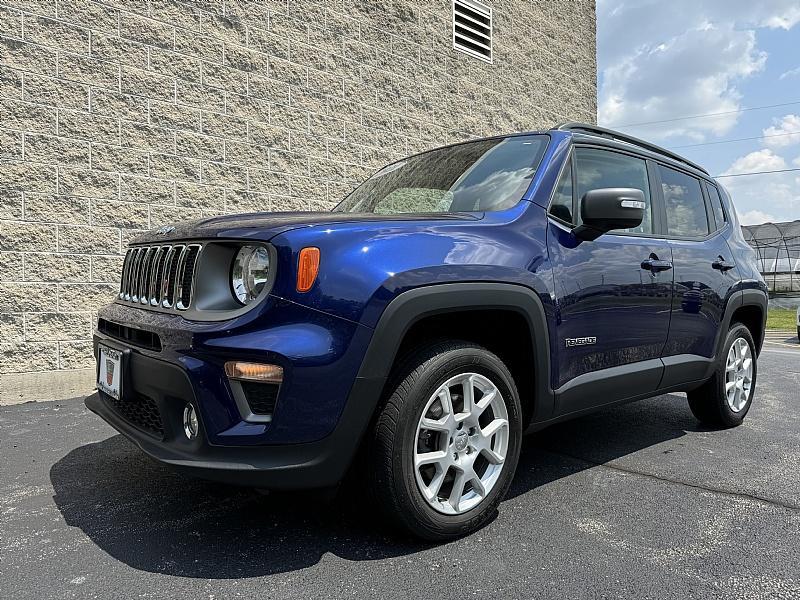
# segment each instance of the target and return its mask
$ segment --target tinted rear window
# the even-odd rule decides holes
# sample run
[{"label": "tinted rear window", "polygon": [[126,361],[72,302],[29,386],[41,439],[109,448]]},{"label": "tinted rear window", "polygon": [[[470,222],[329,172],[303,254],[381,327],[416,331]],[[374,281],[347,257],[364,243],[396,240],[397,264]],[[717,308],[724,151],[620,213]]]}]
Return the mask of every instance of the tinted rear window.
[{"label": "tinted rear window", "polygon": [[666,211],[667,229],[669,235],[684,237],[702,237],[709,234],[709,228],[705,205],[699,179],[660,164],[658,166],[661,179]]}]

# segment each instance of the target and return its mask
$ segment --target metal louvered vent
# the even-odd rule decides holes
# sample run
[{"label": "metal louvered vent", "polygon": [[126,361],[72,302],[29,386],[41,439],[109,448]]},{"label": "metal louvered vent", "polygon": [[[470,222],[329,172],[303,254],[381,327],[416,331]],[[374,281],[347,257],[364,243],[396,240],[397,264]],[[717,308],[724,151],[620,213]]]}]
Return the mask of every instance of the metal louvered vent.
[{"label": "metal louvered vent", "polygon": [[195,272],[202,244],[178,244],[131,248],[127,251],[123,265],[123,271],[119,294],[120,300],[134,304],[168,309],[187,310],[192,302]]},{"label": "metal louvered vent", "polygon": [[485,61],[492,63],[492,9],[488,6],[475,0],[453,0],[453,48]]}]

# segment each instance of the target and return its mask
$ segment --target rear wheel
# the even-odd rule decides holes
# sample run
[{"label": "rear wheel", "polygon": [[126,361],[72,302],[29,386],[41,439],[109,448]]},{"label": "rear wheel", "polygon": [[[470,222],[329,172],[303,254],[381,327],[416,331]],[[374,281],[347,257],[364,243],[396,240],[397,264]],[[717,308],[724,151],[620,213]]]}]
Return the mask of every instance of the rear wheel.
[{"label": "rear wheel", "polygon": [[750,408],[755,388],[757,372],[757,364],[753,339],[749,329],[740,323],[735,323],[728,332],[713,375],[704,385],[687,394],[690,408],[697,419],[702,423],[713,426],[732,427],[740,425]]},{"label": "rear wheel", "polygon": [[519,455],[521,436],[521,414],[519,398],[511,374],[499,358],[484,348],[467,342],[445,342],[422,348],[406,359],[396,373],[395,384],[378,418],[370,452],[373,493],[392,520],[415,535],[429,540],[445,540],[468,534],[484,525],[493,517],[512,480]]}]

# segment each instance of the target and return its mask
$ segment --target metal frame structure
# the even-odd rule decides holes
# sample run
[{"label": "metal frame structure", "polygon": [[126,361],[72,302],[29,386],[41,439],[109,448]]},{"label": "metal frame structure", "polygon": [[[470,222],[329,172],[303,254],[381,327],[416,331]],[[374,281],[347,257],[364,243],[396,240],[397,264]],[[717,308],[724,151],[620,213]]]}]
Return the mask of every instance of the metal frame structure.
[{"label": "metal frame structure", "polygon": [[760,270],[766,281],[771,293],[779,294],[800,292],[800,219],[791,222],[775,223],[767,223],[759,225],[742,227],[745,238],[757,254]]}]

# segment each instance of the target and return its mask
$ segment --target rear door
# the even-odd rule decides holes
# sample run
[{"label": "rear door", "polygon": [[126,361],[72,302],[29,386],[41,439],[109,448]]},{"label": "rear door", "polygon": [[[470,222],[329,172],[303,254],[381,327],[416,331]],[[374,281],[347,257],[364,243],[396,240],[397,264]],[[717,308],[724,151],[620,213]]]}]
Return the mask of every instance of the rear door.
[{"label": "rear door", "polygon": [[736,267],[724,234],[730,226],[715,186],[688,173],[659,163],[656,168],[663,202],[661,202],[666,234],[671,247],[675,283],[671,309],[671,323],[664,355],[666,368],[662,387],[701,379],[705,375],[714,351],[716,336],[721,324],[727,299],[736,281]]},{"label": "rear door", "polygon": [[[636,155],[604,148],[577,146],[556,187],[549,210],[548,248],[553,267],[557,321],[556,330],[557,342],[553,352],[558,414],[565,414],[654,391],[664,373],[660,357],[667,338],[672,296],[671,250],[668,242],[659,235],[660,213],[654,207],[649,162]],[[642,189],[647,204],[646,215],[640,228],[608,233],[591,242],[577,240],[569,230],[580,222],[580,200],[589,189],[622,187]],[[658,269],[649,268],[652,261],[660,261]]]}]

